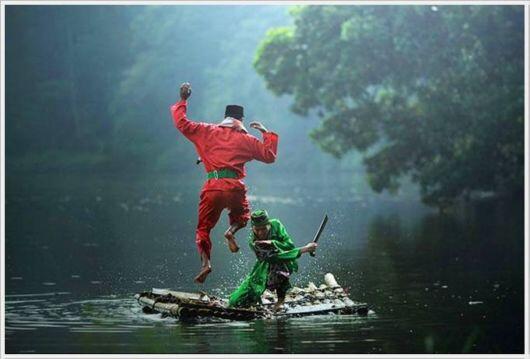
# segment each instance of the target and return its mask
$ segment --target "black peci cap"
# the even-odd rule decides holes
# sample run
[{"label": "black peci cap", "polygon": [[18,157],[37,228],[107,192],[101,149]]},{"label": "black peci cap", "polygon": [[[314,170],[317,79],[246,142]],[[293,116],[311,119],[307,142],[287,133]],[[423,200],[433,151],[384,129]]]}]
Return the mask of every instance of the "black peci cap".
[{"label": "black peci cap", "polygon": [[244,109],[242,106],[236,105],[227,105],[226,108],[225,113],[225,117],[232,117],[239,120],[242,120],[244,116]]}]

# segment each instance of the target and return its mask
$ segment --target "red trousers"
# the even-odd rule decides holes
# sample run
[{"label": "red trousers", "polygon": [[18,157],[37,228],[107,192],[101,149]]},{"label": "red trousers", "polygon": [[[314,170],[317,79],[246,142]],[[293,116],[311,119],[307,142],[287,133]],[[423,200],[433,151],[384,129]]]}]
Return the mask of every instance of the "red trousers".
[{"label": "red trousers", "polygon": [[229,221],[230,225],[235,224],[239,224],[244,228],[250,218],[249,204],[246,195],[246,191],[232,191],[210,190],[201,192],[198,215],[198,223],[196,233],[196,242],[199,254],[206,253],[209,259],[212,245],[210,238],[210,231],[214,228],[220,217],[221,213],[225,208],[229,210]]}]

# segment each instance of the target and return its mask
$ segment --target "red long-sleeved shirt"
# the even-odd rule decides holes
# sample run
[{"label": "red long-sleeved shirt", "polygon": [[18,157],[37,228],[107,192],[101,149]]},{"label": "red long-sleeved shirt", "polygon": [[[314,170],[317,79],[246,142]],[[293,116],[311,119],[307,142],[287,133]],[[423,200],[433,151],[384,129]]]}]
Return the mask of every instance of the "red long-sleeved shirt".
[{"label": "red long-sleeved shirt", "polygon": [[278,135],[272,132],[263,132],[263,142],[259,141],[256,137],[229,127],[221,126],[214,124],[195,122],[188,120],[186,115],[187,101],[179,101],[170,108],[172,114],[175,127],[194,144],[198,154],[201,158],[207,173],[224,168],[230,169],[238,174],[238,179],[227,178],[207,180],[202,190],[244,190],[245,186],[242,180],[246,174],[244,164],[254,159],[266,163],[272,163],[276,160],[278,141]]}]

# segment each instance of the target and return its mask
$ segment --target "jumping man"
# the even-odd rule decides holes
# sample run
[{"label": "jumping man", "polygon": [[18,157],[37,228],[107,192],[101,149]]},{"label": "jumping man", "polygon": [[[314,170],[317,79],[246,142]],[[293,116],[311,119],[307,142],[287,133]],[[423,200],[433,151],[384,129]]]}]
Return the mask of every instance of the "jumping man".
[{"label": "jumping man", "polygon": [[198,215],[198,222],[195,239],[202,263],[201,270],[194,280],[199,283],[203,283],[211,270],[210,258],[211,246],[210,233],[218,221],[221,213],[225,208],[229,210],[229,227],[224,234],[231,252],[237,252],[239,248],[235,240],[235,233],[246,225],[250,217],[249,204],[246,197],[246,186],[242,180],[246,174],[244,164],[254,159],[266,163],[271,163],[275,161],[277,153],[278,135],[269,131],[259,122],[250,122],[250,127],[259,130],[263,136],[263,142],[249,134],[242,122],[244,118],[244,108],[235,104],[226,106],[224,121],[218,124],[201,123],[188,120],[186,116],[187,100],[191,94],[191,84],[183,83],[180,88],[180,100],[171,107],[171,111],[175,127],[189,140],[194,144],[207,173],[207,179],[202,188],[200,199]]}]

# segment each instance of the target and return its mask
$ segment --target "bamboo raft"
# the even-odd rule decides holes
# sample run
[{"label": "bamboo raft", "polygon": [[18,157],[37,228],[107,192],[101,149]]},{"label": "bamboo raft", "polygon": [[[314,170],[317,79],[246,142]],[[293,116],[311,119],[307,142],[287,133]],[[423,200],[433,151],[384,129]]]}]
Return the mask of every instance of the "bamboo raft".
[{"label": "bamboo raft", "polygon": [[167,289],[154,289],[150,291],[136,294],[135,297],[143,308],[144,313],[160,313],[164,316],[171,316],[183,321],[207,318],[217,318],[244,321],[267,318],[294,317],[332,313],[342,315],[352,314],[363,315],[368,314],[368,304],[352,301],[345,291],[336,281],[330,272],[324,276],[324,283],[317,287],[314,283],[310,282],[306,288],[295,287],[287,292],[283,310],[275,312],[271,309],[277,301],[276,294],[266,290],[261,299],[263,305],[246,308],[229,308],[227,300],[209,295],[205,292],[193,293],[174,291]]}]

